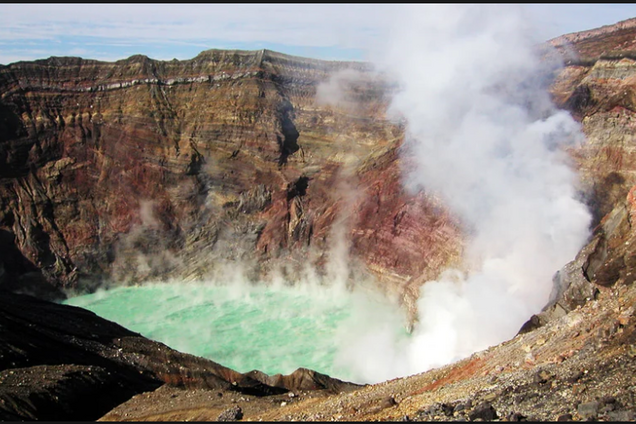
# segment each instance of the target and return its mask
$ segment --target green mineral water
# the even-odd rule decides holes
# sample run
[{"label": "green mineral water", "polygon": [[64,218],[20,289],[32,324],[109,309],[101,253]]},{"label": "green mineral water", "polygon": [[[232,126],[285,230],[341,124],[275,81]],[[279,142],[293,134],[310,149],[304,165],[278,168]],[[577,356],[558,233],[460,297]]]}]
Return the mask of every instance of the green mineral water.
[{"label": "green mineral water", "polygon": [[356,360],[342,348],[349,345],[360,331],[376,324],[399,328],[401,318],[390,311],[384,301],[364,293],[358,293],[339,288],[314,285],[271,285],[259,284],[221,285],[209,283],[154,283],[137,286],[119,287],[67,299],[64,303],[88,309],[100,316],[117,323],[148,338],[164,343],[174,349],[209,359],[240,372],[246,372],[257,369],[269,374],[287,374],[302,366],[348,381],[360,381],[360,376],[353,375],[349,363]]}]

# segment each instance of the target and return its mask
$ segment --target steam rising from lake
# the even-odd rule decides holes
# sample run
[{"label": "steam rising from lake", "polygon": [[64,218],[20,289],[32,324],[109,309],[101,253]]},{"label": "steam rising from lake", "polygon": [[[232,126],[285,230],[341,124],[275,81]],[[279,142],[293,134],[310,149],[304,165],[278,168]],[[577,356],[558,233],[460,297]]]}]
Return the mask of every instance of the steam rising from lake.
[{"label": "steam rising from lake", "polygon": [[396,22],[385,45],[376,55],[378,68],[399,84],[400,90],[394,97],[390,110],[392,117],[406,121],[407,132],[404,150],[416,163],[416,170],[404,175],[404,184],[412,190],[423,189],[440,196],[462,222],[469,239],[465,260],[468,272],[450,269],[444,272],[438,280],[424,283],[418,303],[419,321],[411,338],[404,344],[393,343],[391,332],[368,330],[347,348],[350,364],[361,377],[374,381],[415,373],[449,363],[512,337],[532,314],[539,312],[549,299],[553,274],[574,257],[588,237],[590,214],[577,195],[577,180],[562,147],[583,141],[578,123],[567,112],[558,110],[551,103],[547,90],[549,78],[560,64],[549,60],[541,61],[531,29],[521,7],[502,5],[414,5],[401,8],[396,14]]}]

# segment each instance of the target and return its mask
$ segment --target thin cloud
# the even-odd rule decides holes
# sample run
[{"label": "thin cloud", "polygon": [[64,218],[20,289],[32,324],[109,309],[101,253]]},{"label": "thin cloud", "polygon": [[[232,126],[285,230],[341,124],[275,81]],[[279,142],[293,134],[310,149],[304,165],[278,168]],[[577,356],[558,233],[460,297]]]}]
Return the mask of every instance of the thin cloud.
[{"label": "thin cloud", "polygon": [[37,39],[47,38],[56,35],[68,35],[119,38],[135,37],[139,40],[198,40],[218,38],[221,33],[224,39],[235,41],[264,41],[284,44],[289,43],[311,46],[328,46],[342,42],[360,47],[361,40],[356,34],[358,28],[366,23],[376,27],[381,24],[384,5],[162,5],[120,5],[115,6],[109,5],[83,5],[67,7],[63,5],[39,5],[37,9],[24,5],[3,5],[1,21],[5,37],[15,33]]},{"label": "thin cloud", "polygon": [[[396,6],[391,4],[134,4],[2,4],[0,8],[0,44],[11,43],[11,52],[0,53],[0,60],[6,64],[10,59],[29,60],[34,49],[26,43],[39,43],[37,47],[46,52],[40,57],[47,57],[55,54],[70,55],[70,51],[78,45],[86,49],[85,58],[98,58],[99,52],[93,46],[100,42],[109,47],[108,55],[118,59],[125,58],[130,47],[137,54],[144,54],[156,58],[191,58],[203,49],[231,47],[249,49],[268,48],[290,54],[306,53],[325,59],[368,59],[364,53],[389,36],[387,18]],[[636,16],[636,5],[580,5],[534,4],[524,6],[528,17],[539,24],[540,38],[546,40],[564,33],[589,29]],[[419,5],[424,9],[432,5]]]}]

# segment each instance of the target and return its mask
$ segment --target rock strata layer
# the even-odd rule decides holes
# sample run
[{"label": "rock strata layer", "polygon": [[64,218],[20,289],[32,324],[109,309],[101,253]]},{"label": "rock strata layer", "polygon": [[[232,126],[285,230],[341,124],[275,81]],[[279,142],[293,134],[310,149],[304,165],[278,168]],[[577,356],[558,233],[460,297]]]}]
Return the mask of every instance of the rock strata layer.
[{"label": "rock strata layer", "polygon": [[[323,275],[330,257],[338,255],[352,264],[349,272],[371,273],[402,294],[409,281],[420,274],[437,275],[443,266],[457,260],[461,251],[461,230],[435,198],[405,193],[400,180],[402,164],[397,152],[403,137],[403,127],[384,116],[394,87],[364,63],[322,61],[289,56],[269,51],[238,51],[208,50],[190,60],[156,61],[140,55],[112,63],[68,57],[14,63],[0,68],[0,230],[18,251],[56,288],[91,290],[108,279],[127,284],[162,278],[197,279],[222,274],[221,263],[241,261],[249,278],[258,279],[274,271],[293,279],[308,261]],[[344,82],[338,99],[325,99],[321,86],[335,80]]]}]

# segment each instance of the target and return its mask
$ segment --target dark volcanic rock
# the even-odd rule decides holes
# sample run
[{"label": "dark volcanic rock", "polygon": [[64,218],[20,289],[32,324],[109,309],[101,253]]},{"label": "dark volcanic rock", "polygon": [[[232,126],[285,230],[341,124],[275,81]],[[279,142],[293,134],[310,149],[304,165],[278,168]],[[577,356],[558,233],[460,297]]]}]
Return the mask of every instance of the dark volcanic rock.
[{"label": "dark volcanic rock", "polygon": [[486,421],[492,421],[498,418],[497,412],[490,403],[485,402],[478,405],[472,410],[468,414],[471,421],[475,421],[476,419],[480,419]]},{"label": "dark volcanic rock", "polygon": [[243,413],[242,409],[238,406],[234,406],[234,407],[229,408],[224,411],[218,416],[217,421],[234,421],[241,420],[243,417]]},{"label": "dark volcanic rock", "polygon": [[108,370],[102,367],[66,364],[64,365],[41,365],[24,368],[13,368],[0,371],[0,421],[37,420],[63,421],[78,420],[94,420],[100,417],[117,405],[127,400],[135,394],[157,388],[161,383],[132,373],[119,372],[112,367]]}]

